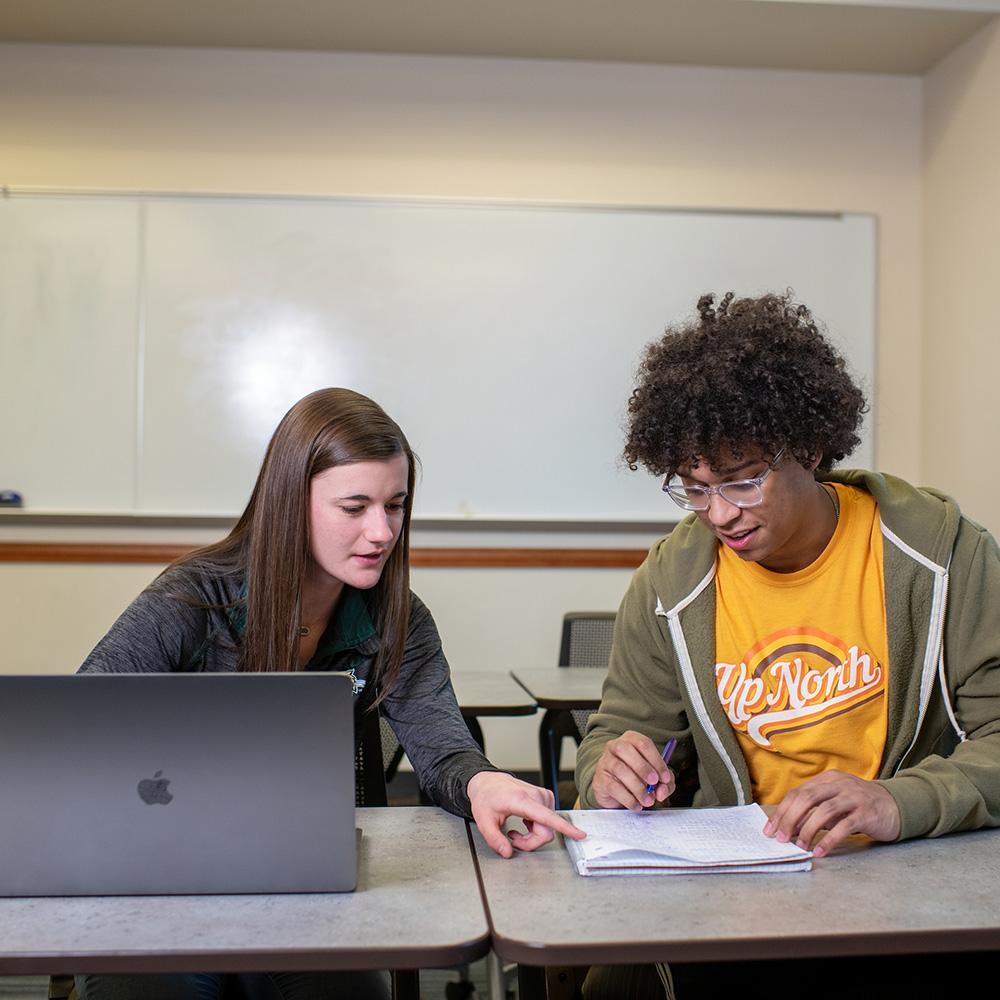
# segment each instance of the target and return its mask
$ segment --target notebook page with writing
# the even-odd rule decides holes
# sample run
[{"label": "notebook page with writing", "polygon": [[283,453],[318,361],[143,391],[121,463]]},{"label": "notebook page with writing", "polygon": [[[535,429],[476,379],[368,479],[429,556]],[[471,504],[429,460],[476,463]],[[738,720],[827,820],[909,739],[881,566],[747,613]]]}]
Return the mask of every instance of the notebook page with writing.
[{"label": "notebook page with writing", "polygon": [[563,814],[589,835],[583,842],[565,842],[578,873],[583,875],[628,870],[673,872],[768,871],[809,870],[811,854],[792,844],[783,844],[764,836],[762,830],[767,818],[760,806],[754,805],[714,809],[671,809],[653,810],[637,814],[624,810],[575,810]]}]

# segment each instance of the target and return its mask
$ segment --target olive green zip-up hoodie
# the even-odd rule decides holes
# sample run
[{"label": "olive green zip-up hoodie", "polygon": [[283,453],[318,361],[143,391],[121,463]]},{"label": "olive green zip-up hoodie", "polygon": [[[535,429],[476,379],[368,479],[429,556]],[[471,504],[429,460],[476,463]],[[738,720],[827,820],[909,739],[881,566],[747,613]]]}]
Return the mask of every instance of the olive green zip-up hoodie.
[{"label": "olive green zip-up hoodie", "polygon": [[[990,533],[963,517],[953,500],[890,476],[858,471],[838,471],[825,478],[866,490],[877,500],[883,537],[885,593],[889,656],[887,739],[878,779],[895,798],[901,814],[901,839],[1000,824],[1000,552]],[[695,782],[694,805],[736,805],[751,802],[749,773],[715,688],[715,574],[718,542],[696,517],[689,517],[653,547],[635,576],[618,612],[613,652],[600,710],[592,716],[577,758],[577,783],[584,807],[595,807],[590,784],[605,743],[631,729],[645,734],[661,747],[671,735],[679,740],[672,762],[681,786]]]}]

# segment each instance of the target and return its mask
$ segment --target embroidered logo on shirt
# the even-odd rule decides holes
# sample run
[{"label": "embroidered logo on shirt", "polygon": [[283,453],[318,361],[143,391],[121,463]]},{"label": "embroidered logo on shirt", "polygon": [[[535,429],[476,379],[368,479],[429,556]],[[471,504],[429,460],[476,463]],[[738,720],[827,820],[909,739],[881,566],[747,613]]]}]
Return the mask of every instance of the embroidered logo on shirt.
[{"label": "embroidered logo on shirt", "polygon": [[814,726],[837,715],[844,714],[885,694],[885,669],[871,654],[817,629],[793,628],[775,632],[748,650],[739,664],[719,662],[715,668],[719,698],[732,726],[763,748],[772,749],[771,739],[778,734]]},{"label": "embroidered logo on shirt", "polygon": [[366,679],[357,676],[354,668],[352,667],[345,672],[350,677],[352,684],[352,694],[357,697],[363,690],[366,684]]}]

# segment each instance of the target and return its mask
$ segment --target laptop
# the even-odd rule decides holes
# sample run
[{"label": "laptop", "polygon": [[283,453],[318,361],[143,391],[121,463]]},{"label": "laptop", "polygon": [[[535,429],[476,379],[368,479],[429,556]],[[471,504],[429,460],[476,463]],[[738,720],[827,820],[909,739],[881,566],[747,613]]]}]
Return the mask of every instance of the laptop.
[{"label": "laptop", "polygon": [[307,672],[263,674],[99,674],[60,676],[0,676],[0,783],[4,813],[0,824],[0,896],[340,892],[355,889],[357,868],[352,683],[345,674]]}]

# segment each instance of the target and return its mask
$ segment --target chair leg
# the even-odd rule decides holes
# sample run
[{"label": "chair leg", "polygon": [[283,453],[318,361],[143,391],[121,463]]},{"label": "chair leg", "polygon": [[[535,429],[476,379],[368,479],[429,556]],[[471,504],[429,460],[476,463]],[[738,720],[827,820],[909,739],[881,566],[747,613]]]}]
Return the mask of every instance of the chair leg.
[{"label": "chair leg", "polygon": [[555,722],[558,717],[554,711],[550,709],[543,714],[539,730],[539,744],[542,779],[545,786],[552,790],[554,797],[554,809],[560,809],[558,786],[559,753],[561,748],[561,737],[556,730]]}]

